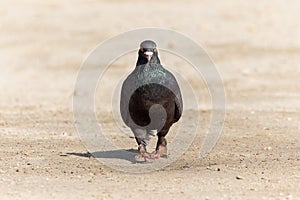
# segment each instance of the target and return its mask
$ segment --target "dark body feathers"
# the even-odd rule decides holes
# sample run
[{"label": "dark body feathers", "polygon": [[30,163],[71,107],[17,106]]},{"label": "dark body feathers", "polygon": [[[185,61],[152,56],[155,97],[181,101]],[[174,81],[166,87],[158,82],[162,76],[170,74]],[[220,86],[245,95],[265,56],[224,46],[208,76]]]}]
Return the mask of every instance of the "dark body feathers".
[{"label": "dark body feathers", "polygon": [[181,116],[182,112],[182,100],[180,90],[177,82],[175,78],[169,71],[164,68],[160,64],[148,63],[145,65],[138,65],[135,69],[127,78],[124,82],[122,87],[121,98],[121,113],[123,120],[127,126],[131,127],[133,125],[130,121],[129,115],[130,115],[134,123],[140,126],[145,126],[150,123],[149,112],[150,107],[155,104],[159,104],[165,108],[167,115],[166,125],[170,126],[179,120]]},{"label": "dark body feathers", "polygon": [[[139,51],[139,57],[134,71],[127,77],[122,86],[120,108],[122,119],[127,126],[131,128],[135,135],[138,145],[147,145],[147,137],[141,136],[137,133],[136,129],[144,129],[147,133],[151,130],[158,130],[158,136],[157,151],[160,145],[166,145],[166,141],[164,137],[168,132],[173,123],[177,122],[181,118],[183,106],[181,94],[179,86],[173,74],[164,68],[160,63],[156,48],[152,43],[146,45],[142,45]],[[157,104],[164,108],[166,114],[162,114],[161,110],[153,108]],[[147,59],[148,54],[152,57]],[[148,53],[149,51],[153,53],[153,55]],[[144,48],[150,46],[149,49]]]}]

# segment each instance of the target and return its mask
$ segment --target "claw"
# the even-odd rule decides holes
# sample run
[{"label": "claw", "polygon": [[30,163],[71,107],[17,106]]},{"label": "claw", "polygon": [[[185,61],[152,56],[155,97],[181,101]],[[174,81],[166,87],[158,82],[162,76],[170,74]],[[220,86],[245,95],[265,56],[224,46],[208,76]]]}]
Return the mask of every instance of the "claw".
[{"label": "claw", "polygon": [[150,158],[152,159],[167,158],[167,155],[166,154],[162,154],[158,151],[154,151],[154,152],[150,154]]},{"label": "claw", "polygon": [[139,153],[139,154],[135,156],[135,160],[138,162],[145,162],[149,160],[150,158],[149,154],[147,153],[146,148],[144,145],[139,145],[138,149]]},{"label": "claw", "polygon": [[148,155],[143,154],[145,155],[141,154],[139,154],[135,156],[135,160],[138,162],[145,162],[149,159],[149,155],[147,154]]},{"label": "claw", "polygon": [[145,146],[141,145],[139,145],[138,152],[139,150],[139,154],[135,156],[135,160],[138,162],[150,162],[160,158],[167,158],[167,150],[166,146],[159,146],[158,150],[154,151],[155,152],[149,153],[147,152]]},{"label": "claw", "polygon": [[157,151],[154,151],[154,152],[150,154],[150,156],[152,159],[156,159],[160,158],[160,156]]}]

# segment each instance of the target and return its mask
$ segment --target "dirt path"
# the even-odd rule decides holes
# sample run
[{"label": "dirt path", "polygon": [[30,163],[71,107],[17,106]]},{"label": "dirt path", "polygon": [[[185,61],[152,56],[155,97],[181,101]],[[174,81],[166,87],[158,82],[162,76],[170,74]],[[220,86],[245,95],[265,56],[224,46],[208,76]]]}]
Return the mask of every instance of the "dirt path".
[{"label": "dirt path", "polygon": [[[238,1],[193,1],[187,3],[172,1],[172,12],[170,12],[170,2],[166,1],[152,5],[153,11],[149,10],[149,2],[141,1],[132,6],[132,1],[52,1],[42,2],[29,0],[21,2],[17,1],[0,1],[0,23],[2,36],[0,40],[0,90],[2,94],[0,98],[0,199],[7,199],[154,199],[158,198],[179,199],[300,199],[300,193],[300,86],[298,82],[300,75],[300,23],[298,15],[299,2],[292,1],[287,5],[282,1],[263,2],[255,1],[244,4]],[[74,84],[79,66],[93,48],[100,42],[121,32],[144,26],[156,26],[173,29],[185,33],[199,43],[203,44],[218,67],[223,79],[227,97],[227,113],[223,132],[214,150],[205,159],[199,159],[199,147],[201,143],[201,136],[210,120],[209,97],[203,83],[198,82],[191,71],[183,69],[200,100],[201,127],[193,143],[185,154],[172,164],[161,170],[144,174],[131,174],[119,172],[104,165],[88,154],[74,127],[72,108],[72,97]],[[130,55],[115,63],[109,72],[116,82],[135,64],[135,55]],[[118,137],[108,134],[120,148],[136,148],[134,140],[128,136]],[[114,130],[113,122],[110,117],[110,107],[105,107],[100,120],[106,128]],[[184,63],[162,54],[163,61],[179,71]],[[194,117],[192,112],[185,117]],[[109,103],[109,97],[102,102]],[[137,15],[142,19],[135,21]]]}]

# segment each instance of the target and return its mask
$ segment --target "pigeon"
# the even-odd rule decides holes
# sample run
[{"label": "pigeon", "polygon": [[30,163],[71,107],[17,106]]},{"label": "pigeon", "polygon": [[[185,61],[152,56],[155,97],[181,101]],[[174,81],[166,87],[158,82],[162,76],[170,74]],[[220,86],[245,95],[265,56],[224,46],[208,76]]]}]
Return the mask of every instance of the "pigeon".
[{"label": "pigeon", "polygon": [[[138,146],[138,155],[135,157],[137,161],[145,161],[162,157],[167,157],[167,142],[165,137],[169,131],[170,127],[181,118],[183,108],[182,97],[178,83],[173,74],[162,66],[159,58],[156,43],[150,40],[145,40],[140,44],[140,48],[138,52],[138,58],[135,69],[132,71],[124,81],[121,89],[120,110],[123,121],[133,132]],[[148,153],[146,148],[149,143],[151,137],[155,135],[156,131],[158,139],[155,151],[151,153]]]}]

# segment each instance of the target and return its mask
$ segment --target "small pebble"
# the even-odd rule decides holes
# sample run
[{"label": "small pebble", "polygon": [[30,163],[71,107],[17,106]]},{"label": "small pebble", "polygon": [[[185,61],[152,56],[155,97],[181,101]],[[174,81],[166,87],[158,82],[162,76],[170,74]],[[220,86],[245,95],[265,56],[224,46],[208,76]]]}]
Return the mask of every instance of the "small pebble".
[{"label": "small pebble", "polygon": [[272,147],[268,146],[269,147],[264,147],[265,152],[266,151],[268,151],[272,150]]},{"label": "small pebble", "polygon": [[190,165],[185,165],[181,166],[182,169],[186,169],[190,168]]},{"label": "small pebble", "polygon": [[239,175],[237,175],[236,178],[238,180],[243,180],[245,178]]}]

